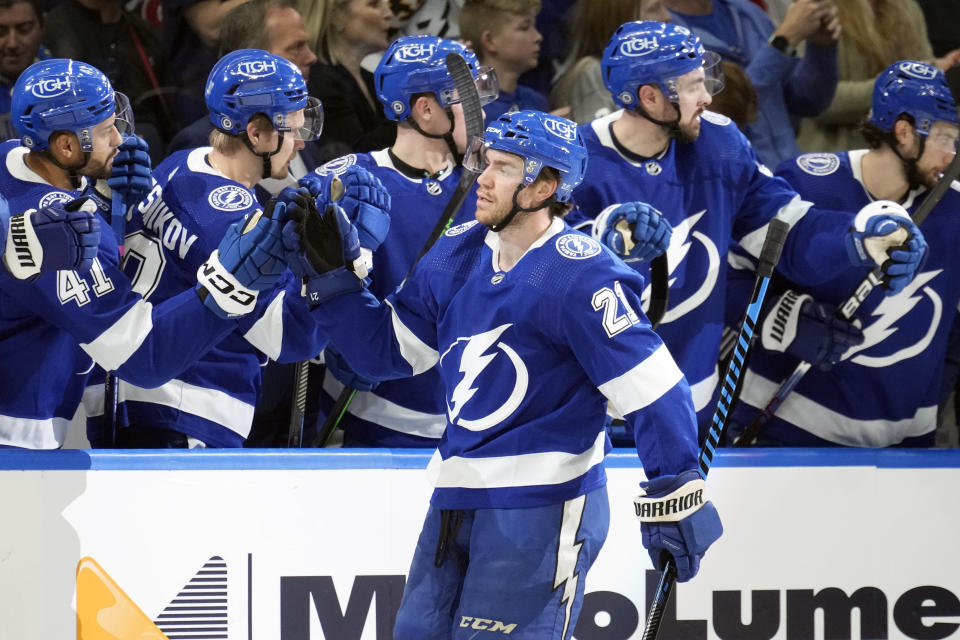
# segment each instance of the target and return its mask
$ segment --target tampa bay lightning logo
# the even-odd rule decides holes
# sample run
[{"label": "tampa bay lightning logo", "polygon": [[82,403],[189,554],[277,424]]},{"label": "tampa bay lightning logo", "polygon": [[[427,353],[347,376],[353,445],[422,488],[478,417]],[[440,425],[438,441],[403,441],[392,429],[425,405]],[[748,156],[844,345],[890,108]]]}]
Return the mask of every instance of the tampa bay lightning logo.
[{"label": "tampa bay lightning logo", "polygon": [[215,189],[208,195],[208,202],[211,207],[223,211],[236,211],[248,208],[253,203],[253,199],[250,193],[241,187],[233,185],[225,185]]},{"label": "tampa bay lightning logo", "polygon": [[730,125],[732,121],[729,117],[719,113],[707,110],[706,110],[701,114],[701,118],[713,124],[724,126]]},{"label": "tampa bay lightning logo", "polygon": [[899,70],[906,75],[923,80],[931,80],[937,76],[938,72],[937,68],[927,64],[913,61],[903,61],[898,66]]},{"label": "tampa bay lightning logo", "polygon": [[580,234],[568,233],[557,239],[555,244],[558,252],[565,257],[572,259],[586,259],[595,256],[601,252],[601,246],[593,239]]},{"label": "tampa bay lightning logo", "polygon": [[30,85],[29,89],[30,93],[36,97],[43,99],[47,99],[59,96],[64,94],[71,90],[72,86],[69,75],[63,74],[60,75],[42,78]]},{"label": "tampa bay lightning logo", "polygon": [[436,49],[436,43],[412,43],[399,47],[394,56],[394,60],[403,63],[410,63],[428,60],[434,53]]},{"label": "tampa bay lightning logo", "polygon": [[60,204],[72,201],[74,197],[67,193],[58,191],[54,191],[47,194],[38,202],[38,208],[44,208],[56,204]]},{"label": "tampa bay lightning logo", "polygon": [[[456,370],[464,374],[447,398],[447,411],[450,423],[472,431],[481,431],[497,426],[512,415],[522,404],[529,385],[529,374],[525,364],[517,352],[500,338],[513,325],[508,323],[477,335],[457,339],[440,358],[441,362],[448,356],[455,357],[459,351],[459,365]],[[482,386],[483,392],[476,396]]]},{"label": "tampa bay lightning logo", "polygon": [[453,237],[461,234],[465,232],[475,226],[479,222],[476,220],[471,221],[457,225],[447,230],[445,234],[446,236]]},{"label": "tampa bay lightning logo", "polygon": [[355,154],[350,154],[330,161],[319,167],[313,171],[320,176],[331,174],[340,175],[346,172],[350,166],[356,164],[357,158]]},{"label": "tampa bay lightning logo", "polygon": [[274,60],[248,60],[238,64],[231,72],[232,75],[239,76],[249,79],[258,79],[270,76],[277,72],[277,62]]},{"label": "tampa bay lightning logo", "polygon": [[819,176],[825,176],[833,173],[840,167],[840,159],[836,154],[830,153],[806,153],[797,157],[796,163],[799,168],[810,175]]},{"label": "tampa bay lightning logo", "polygon": [[[885,296],[870,314],[869,318],[862,318],[866,325],[863,329],[864,342],[860,345],[853,347],[844,354],[843,359],[862,366],[873,368],[884,368],[923,353],[929,347],[935,336],[943,314],[943,301],[938,293],[928,285],[943,269],[919,273],[910,284],[895,296]],[[909,322],[900,323],[902,318],[917,309]],[[924,335],[917,335],[922,329]]]},{"label": "tampa bay lightning logo", "polygon": [[544,127],[546,131],[566,141],[572,141],[576,139],[576,124],[566,119],[554,118],[544,118]]},{"label": "tampa bay lightning logo", "polygon": [[[661,325],[674,321],[703,304],[711,295],[719,277],[721,264],[720,253],[714,243],[706,233],[692,229],[708,212],[704,209],[675,225],[666,254],[670,278],[671,302],[661,321]],[[679,284],[680,291],[674,291],[673,287],[678,280],[688,283],[700,283],[695,291],[673,302],[681,293],[685,293],[689,288]],[[696,272],[691,272],[692,267],[688,266],[677,273],[678,268],[692,253],[696,256],[695,265],[706,261],[705,267],[696,266]],[[641,298],[648,305],[651,287],[648,283]]]}]

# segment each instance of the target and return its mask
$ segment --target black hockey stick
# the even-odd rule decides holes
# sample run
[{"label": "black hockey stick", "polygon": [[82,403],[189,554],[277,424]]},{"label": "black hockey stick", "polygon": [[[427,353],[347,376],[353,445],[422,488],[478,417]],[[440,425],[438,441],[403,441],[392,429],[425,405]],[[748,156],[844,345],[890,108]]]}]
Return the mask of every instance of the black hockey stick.
[{"label": "black hockey stick", "polygon": [[[669,295],[669,274],[666,251],[653,258],[650,265],[651,292],[646,316],[654,329],[658,326],[666,311]],[[634,244],[630,227],[626,220],[621,219],[615,226],[616,231],[620,233],[627,251],[631,251]]]},{"label": "black hockey stick", "polygon": [[[782,384],[767,404],[747,425],[739,437],[734,441],[733,446],[738,447],[750,446],[756,443],[760,435],[784,401],[810,369],[812,364],[806,362],[800,362]],[[919,227],[960,174],[960,153],[952,160],[937,183],[917,209],[912,218],[914,223]],[[874,288],[883,283],[883,273],[880,267],[875,267],[836,310],[835,317],[850,322],[861,305]]]},{"label": "black hockey stick", "polygon": [[[723,434],[730,408],[730,401],[738,384],[770,280],[781,253],[786,236],[789,231],[789,224],[774,218],[770,223],[760,254],[751,300],[744,315],[733,354],[727,366],[723,384],[706,438],[699,456],[699,474],[705,479],[712,464],[714,454]],[[676,580],[676,563],[671,555],[667,561],[647,616],[642,640],[655,640],[658,632],[664,611]]]},{"label": "black hockey stick", "polygon": [[[456,53],[448,53],[445,59],[446,67],[453,80],[463,107],[466,135],[468,146],[473,138],[482,137],[484,126],[482,108],[474,79],[469,67],[463,57]],[[460,180],[445,208],[442,212],[423,247],[409,269],[404,281],[412,275],[415,267],[449,225],[458,212],[477,179],[479,174],[463,167]],[[345,387],[338,396],[335,403],[313,443],[313,447],[323,447],[339,424],[356,394],[356,389]]]},{"label": "black hockey stick", "polygon": [[[116,448],[119,429],[119,393],[118,389],[119,381],[113,374],[105,370],[104,387],[104,399],[102,444],[104,448]],[[111,197],[111,225],[118,241],[118,251],[122,263],[123,249],[125,242],[125,217],[126,213],[122,198],[117,192],[112,192]]]}]

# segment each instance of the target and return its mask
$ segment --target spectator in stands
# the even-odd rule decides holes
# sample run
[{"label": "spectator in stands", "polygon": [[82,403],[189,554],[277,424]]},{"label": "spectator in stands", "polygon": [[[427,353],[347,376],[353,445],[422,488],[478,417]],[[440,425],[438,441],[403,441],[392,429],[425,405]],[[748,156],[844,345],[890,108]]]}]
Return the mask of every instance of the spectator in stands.
[{"label": "spectator in stands", "polygon": [[588,0],[578,0],[570,16],[570,31],[573,37],[572,48],[565,64],[566,68],[556,83],[550,96],[550,108],[557,109],[565,106],[570,108],[569,118],[581,125],[618,110],[602,79],[600,61],[603,51],[612,35],[621,24],[635,20],[651,20],[669,22],[670,15],[661,0],[642,0],[639,4],[634,0],[609,0],[603,11],[596,11],[596,5]]},{"label": "spectator in stands", "polygon": [[37,60],[49,58],[50,52],[41,45],[44,31],[43,21],[42,0],[0,0],[0,134],[3,140],[19,137],[10,120],[11,98],[11,90],[20,73]]},{"label": "spectator in stands", "polygon": [[82,60],[102,70],[116,90],[124,92],[131,100],[137,125],[137,133],[149,143],[153,165],[162,159],[166,141],[176,132],[173,112],[161,87],[167,84],[159,34],[154,28],[136,14],[127,12],[120,0],[63,0],[46,16],[45,39],[53,55],[57,57]]},{"label": "spectator in stands", "polygon": [[[798,0],[790,5],[782,22],[776,27],[762,10],[748,0],[666,0],[675,22],[689,28],[701,38],[704,47],[743,67],[758,93],[758,119],[747,129],[747,135],[761,161],[771,167],[798,153],[793,119],[818,115],[829,105],[837,80],[837,41],[840,29],[833,0]],[[805,52],[799,57],[797,46],[805,45]]]},{"label": "spectator in stands", "polygon": [[203,93],[207,77],[217,59],[220,23],[223,17],[231,10],[249,0],[162,0],[163,18],[162,41],[166,59],[166,67],[170,70],[171,88],[176,116],[181,125],[185,125],[207,114]]},{"label": "spectator in stands", "polygon": [[376,97],[372,73],[361,66],[361,61],[369,55],[384,51],[390,42],[388,36],[393,15],[386,0],[301,0],[300,9],[319,60],[312,68],[308,81],[309,91],[323,102],[325,113],[325,126],[320,142],[325,161],[352,152],[365,152],[390,146],[395,136],[396,125],[385,118]]},{"label": "spectator in stands", "polygon": [[840,22],[843,32],[839,45],[837,90],[827,109],[817,117],[802,122],[798,139],[799,147],[805,151],[841,151],[865,147],[867,143],[860,130],[860,123],[868,114],[875,79],[887,66],[900,59],[911,59],[935,63],[943,72],[955,66],[960,58],[960,50],[949,51],[943,58],[935,59],[929,40],[923,16],[916,0],[845,0],[838,4]]},{"label": "spectator in stands", "polygon": [[758,114],[757,94],[749,78],[741,67],[735,63],[726,60],[722,62],[724,77],[724,88],[714,96],[709,110],[729,117],[741,131],[745,132],[751,123],[756,121]]},{"label": "spectator in stands", "polygon": [[472,46],[481,65],[494,67],[500,86],[500,94],[498,99],[484,107],[486,123],[497,120],[502,113],[529,109],[547,111],[549,107],[546,97],[531,88],[518,84],[518,79],[523,73],[536,67],[542,37],[535,27],[535,20],[541,6],[540,0],[466,0],[460,14],[460,28],[461,38]]},{"label": "spectator in stands", "polygon": [[[293,0],[251,0],[228,13],[221,22],[220,35],[221,56],[239,49],[261,49],[284,58],[296,64],[306,79],[317,58],[310,45],[302,17],[294,6]],[[290,166],[290,174],[287,180],[264,179],[259,185],[273,196],[286,186],[294,186],[298,179],[320,164],[318,143],[308,141]],[[210,133],[213,129],[209,116],[205,115],[181,131],[171,142],[167,149],[167,155],[182,149],[194,148],[207,145]]]}]

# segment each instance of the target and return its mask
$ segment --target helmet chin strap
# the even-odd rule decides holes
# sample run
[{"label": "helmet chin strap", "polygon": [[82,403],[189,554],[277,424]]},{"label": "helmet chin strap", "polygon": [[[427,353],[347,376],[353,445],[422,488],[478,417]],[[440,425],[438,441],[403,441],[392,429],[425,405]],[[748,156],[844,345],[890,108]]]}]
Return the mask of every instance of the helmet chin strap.
[{"label": "helmet chin strap", "polygon": [[280,152],[284,141],[284,131],[278,131],[278,143],[276,149],[271,152],[258,152],[254,147],[245,131],[240,134],[240,138],[251,152],[262,159],[262,179],[270,178],[272,174],[272,169],[271,160],[273,156]]},{"label": "helmet chin strap", "polygon": [[81,178],[77,171],[88,164],[91,156],[91,152],[83,151],[83,162],[78,166],[66,166],[59,161],[51,151],[49,146],[39,153],[50,162],[68,174],[68,178],[73,189],[76,190],[80,188]]},{"label": "helmet chin strap", "polygon": [[664,128],[671,139],[675,139],[685,141],[680,126],[680,111],[679,104],[675,102],[670,102],[677,114],[676,118],[672,120],[660,120],[655,118],[651,115],[639,104],[631,110],[651,122]]},{"label": "helmet chin strap", "polygon": [[455,125],[454,116],[451,107],[443,107],[450,123],[449,130],[442,134],[435,134],[429,133],[423,130],[413,117],[407,118],[410,124],[417,132],[425,137],[433,139],[443,139],[452,155],[457,165],[461,164],[463,160],[463,155],[458,150],[455,142],[453,138],[453,132]]},{"label": "helmet chin strap", "polygon": [[519,193],[523,190],[526,185],[522,182],[516,189],[512,198],[512,207],[505,217],[498,223],[484,225],[493,232],[499,232],[506,228],[514,219],[518,213],[527,213],[536,211],[542,208],[549,202],[552,195],[537,205],[525,208],[518,205],[518,199]]}]

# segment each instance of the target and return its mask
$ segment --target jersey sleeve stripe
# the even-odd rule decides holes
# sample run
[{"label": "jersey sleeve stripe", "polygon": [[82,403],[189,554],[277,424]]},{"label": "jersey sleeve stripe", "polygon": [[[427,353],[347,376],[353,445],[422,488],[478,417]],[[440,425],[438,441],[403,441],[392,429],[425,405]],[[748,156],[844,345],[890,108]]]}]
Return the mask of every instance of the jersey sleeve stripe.
[{"label": "jersey sleeve stripe", "polygon": [[205,419],[226,426],[244,438],[248,435],[251,427],[254,413],[254,406],[238,399],[222,391],[197,386],[175,379],[159,387],[148,389],[125,383],[121,385],[125,400],[147,402],[173,408]]},{"label": "jersey sleeve stripe", "polygon": [[625,415],[654,403],[682,379],[683,375],[665,345],[660,345],[654,352],[627,372],[599,386],[601,392],[621,415]]},{"label": "jersey sleeve stripe", "polygon": [[120,318],[91,342],[78,345],[106,371],[114,371],[125,363],[141,345],[153,329],[152,314],[152,304],[143,300],[137,300],[131,308]]},{"label": "jersey sleeve stripe", "polygon": [[715,367],[713,373],[709,376],[695,383],[690,384],[691,393],[694,405],[694,409],[698,412],[707,406],[713,399],[714,392],[719,382],[719,369]]},{"label": "jersey sleeve stripe", "polygon": [[489,489],[560,484],[578,478],[603,461],[605,450],[606,433],[602,430],[588,449],[578,454],[554,451],[523,454],[498,457],[471,458],[455,456],[443,459],[438,450],[434,453],[427,468],[428,478],[435,488]]},{"label": "jersey sleeve stripe", "polygon": [[391,319],[396,340],[402,356],[412,368],[412,375],[417,375],[429,370],[439,361],[439,352],[431,348],[417,337],[411,330],[404,325],[390,301],[385,301],[391,312]]},{"label": "jersey sleeve stripe", "polygon": [[44,450],[59,449],[62,445],[70,425],[71,420],[59,417],[37,419],[0,415],[0,444],[19,448]]},{"label": "jersey sleeve stripe", "polygon": [[[803,200],[799,196],[795,196],[777,212],[776,218],[782,220],[792,227],[798,221],[803,217],[813,204],[811,202]],[[758,258],[766,235],[769,224],[765,224],[742,237],[739,243],[753,258]]]},{"label": "jersey sleeve stripe", "polygon": [[278,295],[271,301],[263,314],[243,336],[248,342],[273,360],[277,360],[281,352],[283,341],[283,303],[286,291],[280,291]]},{"label": "jersey sleeve stripe", "polygon": [[[439,439],[447,426],[447,418],[445,414],[432,414],[407,408],[371,392],[359,391],[347,409],[349,413],[362,419],[388,429],[402,433],[421,437]],[[333,397],[337,397],[344,387],[328,370],[324,375],[323,389]]]}]

